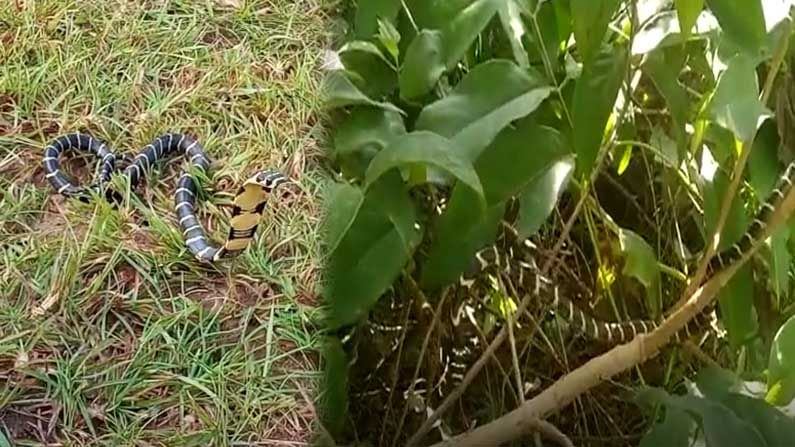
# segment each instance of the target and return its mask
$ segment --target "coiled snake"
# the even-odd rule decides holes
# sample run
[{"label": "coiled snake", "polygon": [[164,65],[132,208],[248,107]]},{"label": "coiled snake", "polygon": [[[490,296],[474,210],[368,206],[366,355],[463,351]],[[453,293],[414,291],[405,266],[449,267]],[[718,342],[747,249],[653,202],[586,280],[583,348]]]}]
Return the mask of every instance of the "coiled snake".
[{"label": "coiled snake", "polygon": [[[272,192],[288,180],[276,170],[264,170],[258,172],[243,183],[235,195],[229,223],[230,227],[226,240],[219,246],[209,240],[195,213],[197,182],[189,172],[183,172],[178,179],[174,196],[175,210],[186,246],[198,261],[206,263],[216,262],[224,256],[238,253],[246,248],[253,238],[265,207]],[[116,169],[116,155],[104,142],[90,135],[79,133],[73,133],[57,137],[44,148],[43,166],[47,180],[58,193],[68,197],[75,197],[85,202],[92,198],[92,192],[104,194],[105,198],[113,202],[120,200],[121,196],[118,192],[106,187]],[[130,188],[134,189],[145,176],[149,168],[158,161],[172,155],[183,155],[188,159],[192,168],[207,172],[211,163],[204,149],[198,141],[188,135],[177,133],[168,133],[157,138],[141,150],[122,173],[129,179]],[[94,182],[89,187],[82,187],[73,183],[60,169],[59,158],[66,151],[83,151],[94,155],[100,159],[101,166]]]}]

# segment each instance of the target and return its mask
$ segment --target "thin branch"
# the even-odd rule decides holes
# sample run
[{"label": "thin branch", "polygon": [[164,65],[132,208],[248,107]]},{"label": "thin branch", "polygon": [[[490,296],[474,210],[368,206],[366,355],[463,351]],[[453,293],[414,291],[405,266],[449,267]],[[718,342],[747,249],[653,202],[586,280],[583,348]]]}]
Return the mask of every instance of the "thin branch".
[{"label": "thin branch", "polygon": [[[428,328],[421,347],[419,358],[424,358],[431,336],[440,319],[441,310],[449,294],[449,288],[446,288],[434,312],[433,318]],[[404,407],[393,441],[391,445],[396,446],[406,418],[409,410],[409,402],[407,401]],[[417,378],[418,378],[421,366],[421,362],[417,362],[409,387],[406,394],[410,396],[414,390]],[[421,290],[417,287],[418,293],[422,294]],[[414,280],[409,277],[412,282]]]}]

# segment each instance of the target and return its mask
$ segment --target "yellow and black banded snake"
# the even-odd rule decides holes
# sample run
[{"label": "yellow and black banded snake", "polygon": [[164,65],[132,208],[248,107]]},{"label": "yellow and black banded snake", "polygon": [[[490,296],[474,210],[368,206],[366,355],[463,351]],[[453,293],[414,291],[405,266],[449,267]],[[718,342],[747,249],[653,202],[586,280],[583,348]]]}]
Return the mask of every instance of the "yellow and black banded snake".
[{"label": "yellow and black banded snake", "polygon": [[[185,170],[178,179],[174,196],[175,210],[186,246],[198,261],[206,263],[216,262],[224,256],[236,254],[247,248],[254,236],[266,205],[276,188],[287,182],[286,177],[276,170],[264,170],[256,173],[245,181],[234,196],[227,238],[221,245],[216,245],[209,240],[196,215],[197,180]],[[58,193],[68,197],[75,197],[85,202],[89,201],[93,192],[101,194],[108,200],[118,201],[122,195],[107,187],[116,168],[117,157],[104,141],[84,133],[71,133],[56,138],[45,147],[43,161],[45,177]],[[152,166],[160,160],[173,155],[182,155],[188,159],[191,167],[207,173],[211,163],[201,144],[193,137],[180,133],[167,133],[156,138],[136,155],[122,173],[129,179],[130,188],[134,189],[141,181]],[[59,159],[62,154],[69,151],[86,152],[100,159],[100,168],[94,182],[88,186],[78,186],[69,179],[61,169]]]}]

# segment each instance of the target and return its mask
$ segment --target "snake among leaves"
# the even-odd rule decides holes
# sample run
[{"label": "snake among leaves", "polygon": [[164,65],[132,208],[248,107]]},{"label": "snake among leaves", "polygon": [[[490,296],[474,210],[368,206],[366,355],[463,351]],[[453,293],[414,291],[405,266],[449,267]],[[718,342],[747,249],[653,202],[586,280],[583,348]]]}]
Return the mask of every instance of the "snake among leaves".
[{"label": "snake among leaves", "polygon": [[[209,240],[196,215],[196,195],[199,187],[193,176],[187,171],[183,172],[178,179],[174,196],[176,213],[186,246],[198,261],[208,263],[216,262],[224,256],[237,253],[245,249],[252,241],[268,200],[276,188],[288,180],[280,173],[272,169],[258,172],[243,183],[235,195],[229,223],[230,228],[224,244],[216,245]],[[117,192],[106,187],[116,169],[116,155],[104,142],[87,134],[73,133],[58,137],[45,147],[43,162],[45,177],[59,194],[87,201],[92,197],[92,192],[102,194],[115,204],[123,197]],[[129,181],[130,188],[134,189],[141,181],[152,166],[160,160],[173,155],[181,155],[187,158],[192,169],[207,173],[211,163],[204,149],[197,140],[185,134],[169,133],[155,139],[136,155],[122,173]],[[83,151],[100,158],[101,167],[93,184],[87,187],[81,187],[73,183],[60,169],[59,158],[66,151]]]},{"label": "snake among leaves", "polygon": [[[590,338],[610,344],[626,343],[639,334],[648,333],[657,327],[658,323],[652,320],[634,320],[619,322],[604,321],[594,318],[563,294],[560,288],[550,280],[542,276],[532,257],[532,243],[516,239],[517,231],[506,223],[506,239],[510,240],[507,250],[500,251],[496,244],[477,252],[470,269],[459,278],[460,284],[469,291],[467,300],[461,304],[452,319],[453,324],[457,329],[450,351],[448,363],[454,383],[459,381],[475,356],[477,324],[472,315],[484,305],[473,297],[487,290],[482,281],[484,274],[501,275],[508,277],[525,292],[535,294],[573,327]],[[791,162],[751,223],[747,230],[738,241],[727,249],[715,255],[709,262],[706,280],[742,257],[763,233],[768,220],[791,188],[795,177],[795,162]],[[673,335],[677,342],[690,337],[692,333],[709,322],[709,315],[715,307],[714,302]]]}]

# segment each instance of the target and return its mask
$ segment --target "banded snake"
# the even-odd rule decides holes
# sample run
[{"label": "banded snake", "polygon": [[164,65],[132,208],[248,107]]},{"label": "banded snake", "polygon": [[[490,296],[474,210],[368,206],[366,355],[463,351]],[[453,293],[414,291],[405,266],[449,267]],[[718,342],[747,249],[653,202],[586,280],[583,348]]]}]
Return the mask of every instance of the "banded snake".
[{"label": "banded snake", "polygon": [[[513,238],[509,243],[501,244],[495,243],[478,251],[473,258],[469,269],[458,278],[459,288],[466,294],[466,298],[450,311],[452,337],[439,354],[444,369],[438,382],[432,386],[441,396],[448,387],[443,385],[449,376],[452,387],[459,383],[477,353],[476,348],[481,331],[474,316],[485,304],[475,296],[484,292],[483,282],[487,273],[512,276],[512,280],[520,290],[537,296],[574,329],[588,337],[610,345],[626,343],[638,335],[650,332],[658,326],[657,321],[639,319],[619,322],[603,321],[592,316],[564,294],[556,284],[541,275],[533,260],[531,241],[516,239],[516,230],[508,223],[504,221],[505,234],[500,238],[504,241]],[[795,180],[795,162],[789,164],[775,187],[760,207],[744,234],[733,245],[715,254],[709,261],[706,280],[740,258],[755,242],[764,231],[766,223]],[[705,309],[674,335],[674,341],[681,342],[710,322],[710,315],[714,309],[715,303]],[[401,327],[390,326],[370,321],[371,330],[395,334]],[[382,358],[374,370],[368,374],[366,380],[374,378],[386,358]],[[396,351],[399,344],[395,341],[387,357]],[[394,316],[398,312],[391,308],[388,313]],[[420,387],[415,392],[422,392]]]},{"label": "banded snake", "polygon": [[[179,177],[174,195],[175,210],[186,246],[198,261],[206,263],[216,262],[225,256],[239,253],[249,245],[253,238],[270,194],[288,180],[276,170],[262,170],[245,181],[234,196],[232,210],[229,220],[230,228],[226,239],[220,247],[209,240],[195,213],[197,189],[197,182],[189,172],[185,171]],[[119,193],[106,187],[116,169],[116,155],[104,142],[90,135],[81,133],[71,133],[56,138],[45,147],[43,162],[45,177],[58,193],[68,197],[75,197],[87,203],[92,196],[92,191],[102,194],[113,203],[122,199]],[[203,147],[196,139],[182,133],[168,133],[156,138],[135,156],[122,173],[129,179],[130,189],[134,189],[145,176],[148,170],[158,161],[172,155],[183,155],[189,159],[191,167],[203,172],[208,172],[211,163]],[[101,166],[94,183],[87,187],[75,185],[60,169],[59,157],[67,151],[83,151],[94,155],[100,159]]]},{"label": "banded snake", "polygon": [[[619,322],[602,321],[592,316],[562,293],[557,285],[541,275],[530,253],[532,243],[528,240],[520,241],[516,239],[502,255],[494,244],[477,252],[470,269],[459,277],[459,282],[465,289],[471,289],[480,276],[487,271],[509,275],[516,272],[519,287],[536,295],[551,305],[552,310],[558,314],[574,328],[588,337],[609,344],[620,344],[628,342],[640,334],[649,333],[659,325],[656,321],[639,319]],[[795,162],[791,162],[778,180],[776,186],[761,205],[748,228],[734,244],[713,256],[709,261],[705,281],[743,256],[763,233],[769,218],[795,182]],[[472,356],[471,343],[464,334],[471,334],[472,331],[461,330],[454,341],[449,363],[454,381],[460,379],[466,371],[467,358]],[[692,333],[709,321],[708,316],[715,308],[715,301],[687,323],[684,327],[674,334],[674,340],[678,342],[690,338]],[[453,325],[458,326],[462,320],[464,303],[462,303],[453,319]],[[509,236],[517,236],[516,230],[506,223],[505,227]],[[476,324],[470,317],[468,324]]]}]

